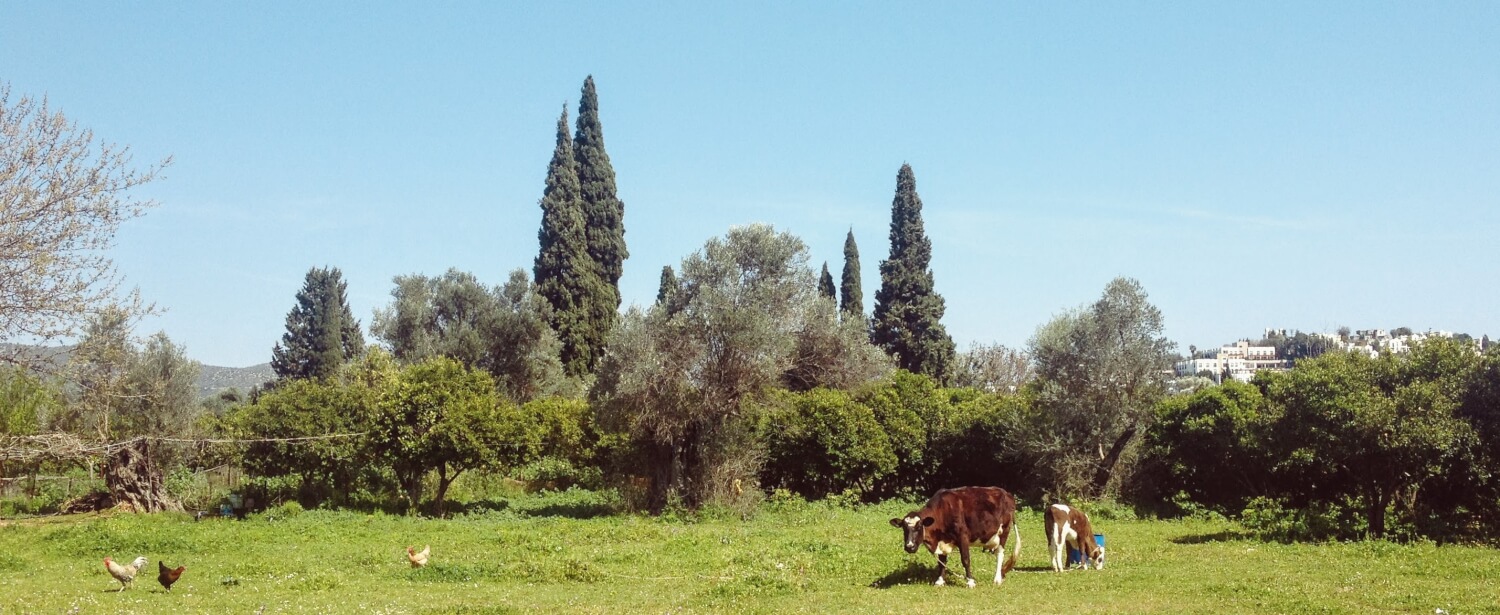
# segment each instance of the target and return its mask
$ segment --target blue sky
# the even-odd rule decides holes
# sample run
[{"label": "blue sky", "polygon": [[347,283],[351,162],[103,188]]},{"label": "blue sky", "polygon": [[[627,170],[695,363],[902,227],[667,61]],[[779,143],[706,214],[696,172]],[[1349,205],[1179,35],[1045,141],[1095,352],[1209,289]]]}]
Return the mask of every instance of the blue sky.
[{"label": "blue sky", "polygon": [[736,224],[762,221],[804,238],[814,259],[839,271],[844,233],[852,227],[861,248],[867,311],[879,281],[897,169],[905,161],[916,171],[947,328],[962,348],[974,341],[1020,346],[1053,315],[1095,299],[1116,275],[1140,279],[1179,345],[1213,346],[1275,326],[1310,330],[1405,326],[1497,335],[1500,261],[1493,253],[1500,217],[1500,3],[816,3],[44,3],[8,3],[0,12],[0,75],[17,94],[39,95],[105,140],[130,145],[139,164],[174,156],[164,178],[139,191],[162,205],[122,228],[113,257],[130,284],[168,311],[141,324],[140,334],[163,330],[205,364],[241,366],[267,361],[307,269],[330,264],[344,271],[354,312],[368,326],[373,309],[389,303],[392,276],[460,268],[498,285],[512,268],[531,268],[556,117],[565,102],[573,114],[585,75],[597,80],[606,145],[616,169],[630,252],[621,286],[626,303],[650,303],[660,271]]}]

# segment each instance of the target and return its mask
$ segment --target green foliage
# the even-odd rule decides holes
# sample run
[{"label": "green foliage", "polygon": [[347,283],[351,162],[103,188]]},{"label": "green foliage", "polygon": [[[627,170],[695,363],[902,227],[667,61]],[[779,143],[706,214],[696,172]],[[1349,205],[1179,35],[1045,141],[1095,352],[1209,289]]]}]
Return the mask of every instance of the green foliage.
[{"label": "green foliage", "polygon": [[372,329],[377,337],[389,344],[397,358],[408,365],[443,355],[471,367],[491,373],[506,396],[521,402],[558,391],[566,385],[559,356],[561,344],[547,322],[550,308],[544,298],[532,290],[523,270],[514,270],[505,285],[487,289],[474,275],[453,269],[434,279],[419,275],[396,276],[392,305],[377,311]]},{"label": "green foliage", "polygon": [[63,402],[62,392],[56,382],[43,380],[23,368],[16,366],[0,366],[0,435],[28,435],[34,433],[62,408]]},{"label": "green foliage", "polygon": [[278,379],[325,378],[332,376],[342,364],[364,351],[364,342],[359,323],[353,316],[347,301],[347,287],[338,268],[312,268],[306,274],[303,287],[296,295],[297,304],[286,316],[286,331],[273,349],[271,365]]},{"label": "green foliage", "polygon": [[436,471],[438,478],[435,505],[439,514],[443,513],[446,493],[453,480],[463,472],[497,464],[512,467],[528,462],[537,455],[540,443],[531,423],[518,407],[504,400],[496,393],[493,380],[484,372],[471,369],[451,359],[438,357],[405,367],[391,384],[381,394],[370,439],[374,451],[393,471],[402,488],[408,506],[415,506],[419,501],[427,472]]},{"label": "green foliage", "polygon": [[1321,501],[1342,498],[1358,501],[1365,508],[1369,531],[1378,538],[1384,534],[1387,509],[1401,497],[1415,498],[1415,490],[1427,479],[1438,474],[1451,451],[1464,439],[1468,426],[1455,415],[1457,403],[1441,381],[1428,379],[1427,366],[1442,361],[1440,350],[1416,350],[1411,360],[1385,355],[1375,360],[1362,353],[1331,353],[1299,363],[1297,370],[1265,378],[1265,395],[1284,413],[1278,427],[1277,439],[1283,459],[1278,469],[1289,483],[1294,502]]},{"label": "green foliage", "polygon": [[1145,436],[1150,462],[1160,465],[1161,475],[1156,478],[1157,485],[1183,493],[1190,501],[1227,515],[1241,511],[1252,497],[1272,492],[1275,480],[1271,470],[1275,462],[1270,447],[1275,417],[1270,414],[1258,387],[1231,380],[1219,385],[1205,388],[1191,394],[1167,398],[1158,405],[1155,420]]},{"label": "green foliage", "polygon": [[[262,394],[255,402],[241,407],[227,415],[226,422],[231,434],[239,437],[284,439],[367,432],[374,428],[373,410],[385,386],[395,378],[395,367],[389,355],[377,349],[342,370],[339,378],[323,380],[289,380]],[[284,480],[259,483],[260,501],[270,501],[288,489],[304,504],[316,505],[326,501],[343,504],[353,491],[379,479],[371,475],[373,457],[366,437],[348,437],[335,439],[252,443],[245,450],[243,461],[245,471],[253,476]]]},{"label": "green foliage", "polygon": [[665,265],[662,270],[659,283],[659,290],[654,304],[663,306],[671,304],[679,290],[680,284],[674,271],[670,265]]},{"label": "green foliage", "polygon": [[591,321],[591,302],[602,299],[608,295],[598,267],[589,253],[584,206],[573,147],[568,134],[566,106],[558,122],[556,143],[540,205],[543,213],[538,235],[540,247],[534,266],[536,293],[550,304],[550,324],[561,344],[560,355],[563,366],[569,375],[578,376],[588,372],[596,362],[595,352],[604,333],[591,329],[599,323]]},{"label": "green foliage", "polygon": [[588,252],[603,283],[594,288],[588,302],[591,321],[589,342],[593,347],[590,357],[595,361],[602,357],[605,339],[612,331],[621,301],[618,284],[623,271],[623,262],[630,256],[624,239],[623,202],[618,198],[614,171],[605,147],[594,81],[591,75],[586,78],[582,89],[573,147],[582,202]]},{"label": "green foliage", "polygon": [[1273,334],[1262,340],[1257,345],[1270,346],[1276,348],[1276,356],[1294,362],[1304,359],[1317,357],[1325,353],[1336,349],[1335,342],[1320,335],[1313,335],[1298,331],[1290,335]]},{"label": "green foliage", "polygon": [[938,431],[946,428],[951,410],[946,398],[930,377],[898,369],[889,377],[857,392],[856,399],[871,408],[897,456],[898,462],[895,472],[880,482],[877,488],[880,495],[919,496],[935,488],[932,482],[935,436]]},{"label": "green foliage", "polygon": [[787,489],[809,498],[823,498],[849,490],[862,494],[871,493],[878,482],[896,469],[897,457],[871,408],[855,401],[846,391],[815,389],[801,394],[783,393],[771,398],[769,411],[762,417],[761,436],[766,443],[767,459],[762,475],[766,487]]},{"label": "green foliage", "polygon": [[880,264],[882,284],[875,297],[871,340],[895,357],[899,368],[933,377],[940,383],[946,383],[951,376],[955,357],[955,345],[940,321],[945,311],[944,299],[936,293],[931,268],[931,243],[926,235],[921,215],[922,203],[915,190],[915,177],[910,166],[904,164],[899,171],[890,227],[891,255]]},{"label": "green foliage", "polygon": [[839,307],[842,314],[846,314],[845,318],[859,322],[863,326],[867,326],[863,309],[863,298],[859,256],[859,252],[851,228],[846,237],[844,248],[844,263],[841,276]]}]

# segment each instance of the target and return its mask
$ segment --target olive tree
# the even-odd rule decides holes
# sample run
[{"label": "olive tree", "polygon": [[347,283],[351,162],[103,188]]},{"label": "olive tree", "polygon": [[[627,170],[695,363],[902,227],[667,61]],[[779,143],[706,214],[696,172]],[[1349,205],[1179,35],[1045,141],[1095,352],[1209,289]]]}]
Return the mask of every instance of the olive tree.
[{"label": "olive tree", "polygon": [[798,338],[818,297],[805,243],[792,235],[758,224],[732,228],[724,237],[712,239],[681,263],[678,290],[663,304],[627,311],[614,332],[592,393],[608,426],[629,434],[653,468],[650,506],[658,510],[674,498],[693,508],[740,480],[753,480],[757,469],[749,403],[775,384],[793,366]]},{"label": "olive tree", "polygon": [[1103,494],[1117,473],[1128,448],[1151,418],[1153,407],[1163,394],[1164,377],[1174,345],[1164,337],[1161,312],[1148,302],[1145,290],[1134,279],[1118,278],[1108,284],[1099,300],[1074,312],[1065,313],[1041,328],[1032,340],[1030,352],[1036,362],[1038,385],[1029,446],[1057,473],[1051,478],[1056,495],[1067,493],[1095,497]]}]

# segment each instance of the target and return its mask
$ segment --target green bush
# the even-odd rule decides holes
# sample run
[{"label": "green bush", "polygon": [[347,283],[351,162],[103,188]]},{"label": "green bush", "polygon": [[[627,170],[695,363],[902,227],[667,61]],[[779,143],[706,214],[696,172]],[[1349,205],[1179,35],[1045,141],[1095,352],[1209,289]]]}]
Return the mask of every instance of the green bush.
[{"label": "green bush", "polygon": [[822,389],[799,394],[781,392],[771,401],[771,407],[764,416],[760,431],[767,448],[767,458],[762,474],[763,483],[768,487],[788,489],[810,499],[850,491],[860,494],[870,494],[878,481],[891,473],[897,465],[897,458],[889,441],[870,408],[853,400],[847,392]]}]

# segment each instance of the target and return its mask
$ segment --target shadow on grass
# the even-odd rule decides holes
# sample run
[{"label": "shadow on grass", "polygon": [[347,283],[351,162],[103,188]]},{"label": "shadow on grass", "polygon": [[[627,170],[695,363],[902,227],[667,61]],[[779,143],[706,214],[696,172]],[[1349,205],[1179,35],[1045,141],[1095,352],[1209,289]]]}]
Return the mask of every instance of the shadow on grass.
[{"label": "shadow on grass", "polygon": [[1180,545],[1187,545],[1254,540],[1259,538],[1258,534],[1240,531],[1222,531],[1209,534],[1194,534],[1179,536],[1169,539],[1172,543]]},{"label": "shadow on grass", "polygon": [[472,514],[482,515],[489,514],[508,513],[523,517],[558,517],[582,520],[617,515],[620,509],[614,503],[606,501],[562,501],[542,502],[522,500],[514,503],[507,499],[488,499],[460,504],[450,502],[449,515]]},{"label": "shadow on grass", "polygon": [[936,578],[937,568],[935,564],[924,564],[908,561],[904,567],[897,569],[874,581],[869,586],[873,588],[884,589],[899,585],[930,585]]},{"label": "shadow on grass", "polygon": [[1053,572],[1051,565],[1031,565],[1029,566],[1016,566],[1012,572]]}]

